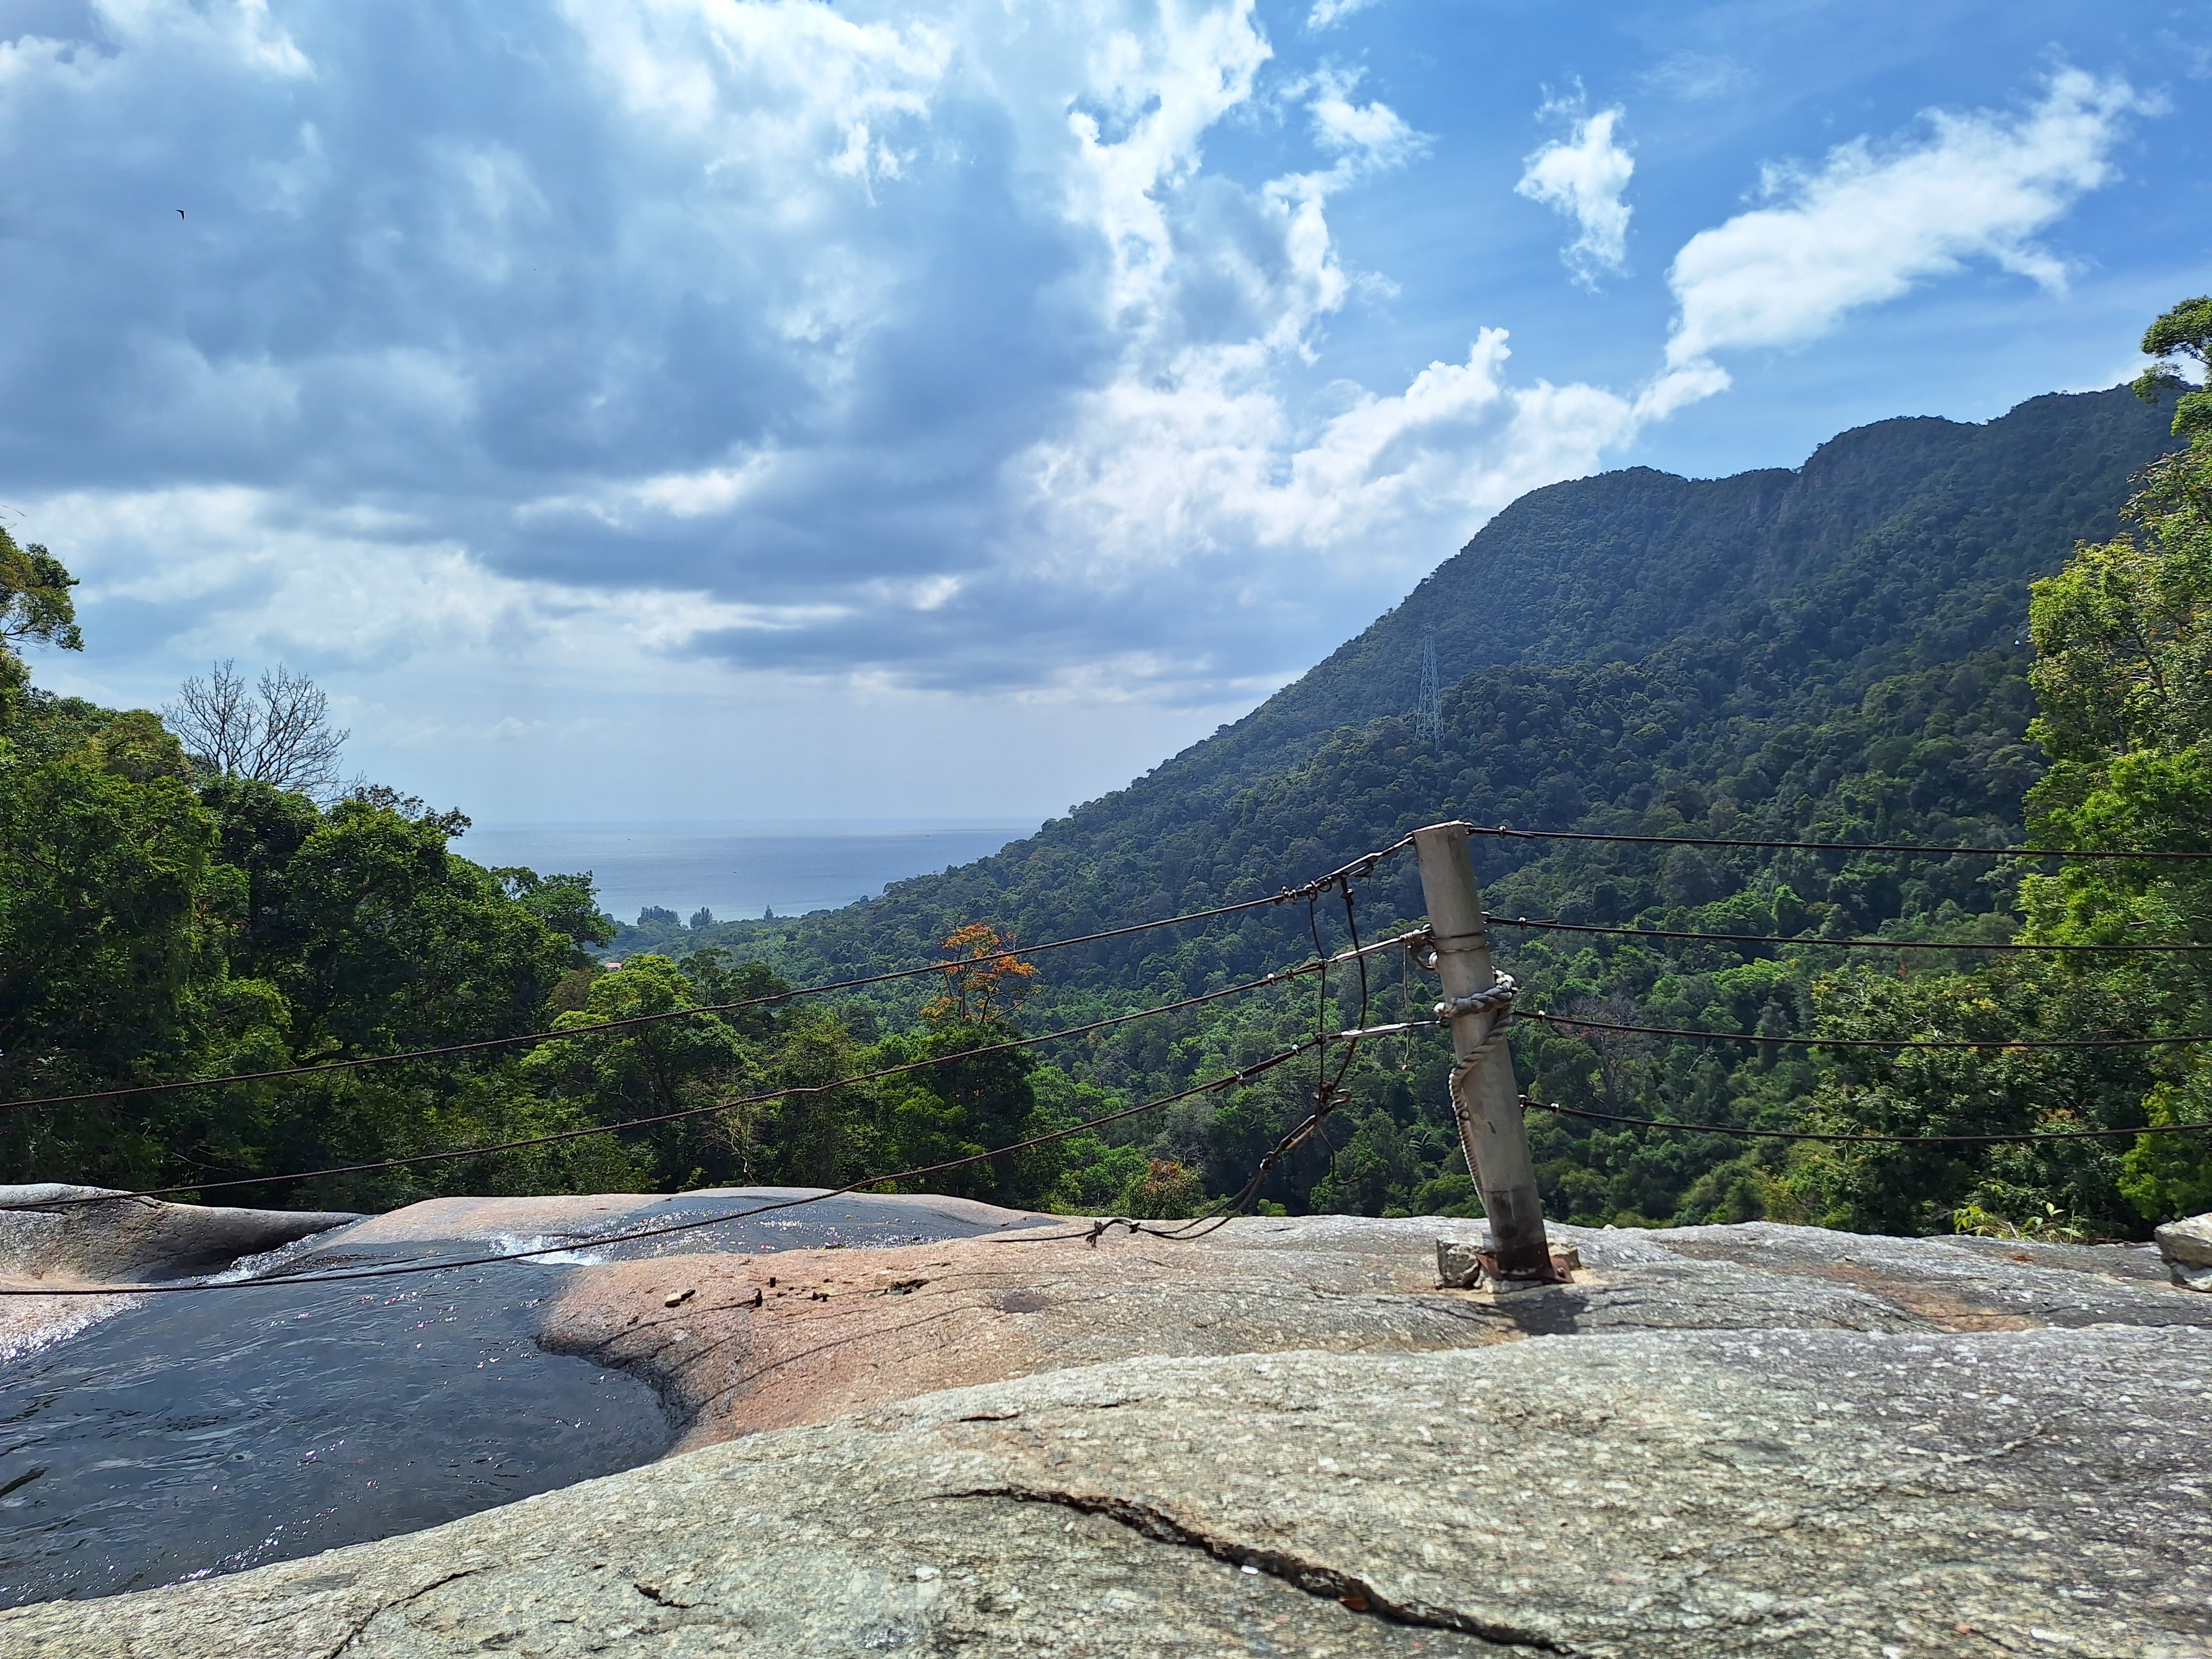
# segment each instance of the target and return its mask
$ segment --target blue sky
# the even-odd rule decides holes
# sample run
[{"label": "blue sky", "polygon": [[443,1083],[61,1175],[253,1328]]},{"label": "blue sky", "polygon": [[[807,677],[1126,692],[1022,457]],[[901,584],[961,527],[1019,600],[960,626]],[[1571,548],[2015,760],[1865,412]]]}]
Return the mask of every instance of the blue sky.
[{"label": "blue sky", "polygon": [[1248,708],[1367,623],[1520,492],[1631,463],[1705,476],[1796,461],[1835,430],[1897,413],[1984,420],[2038,392],[2115,383],[2152,314],[2212,285],[2212,5],[1445,3],[1304,0],[1302,4],[661,0],[252,3],[0,0],[1,495],[19,538],[46,541],[81,574],[88,651],[38,665],[46,683],[115,702],[157,704],[214,658],[313,673],[353,728],[352,766],[488,820],[1046,815],[1115,786]]}]

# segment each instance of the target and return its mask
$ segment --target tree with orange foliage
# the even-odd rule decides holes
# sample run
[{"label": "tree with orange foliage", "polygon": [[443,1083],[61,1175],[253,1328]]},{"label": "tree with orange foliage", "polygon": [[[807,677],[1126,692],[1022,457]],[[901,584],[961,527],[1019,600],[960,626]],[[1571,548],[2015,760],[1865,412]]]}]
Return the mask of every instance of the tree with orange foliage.
[{"label": "tree with orange foliage", "polygon": [[[1018,1033],[1013,1019],[1016,1006],[1037,975],[1036,967],[1015,956],[994,927],[977,921],[958,928],[945,941],[944,990],[921,1010],[927,1031],[899,1049],[899,1055],[941,1062],[884,1089],[885,1123],[902,1161],[918,1166],[972,1156],[1032,1138],[1058,1125],[1037,1103],[1032,1080],[1039,1062],[1030,1050],[996,1048]],[[1018,1206],[1040,1204],[1048,1197],[1064,1163],[1064,1150],[1057,1141],[930,1176],[928,1189]]]},{"label": "tree with orange foliage", "polygon": [[967,1027],[981,1030],[1011,1030],[1015,1006],[1027,993],[1038,971],[1034,963],[1020,959],[991,925],[977,921],[961,927],[945,940],[942,948],[952,957],[942,968],[946,978],[945,992],[924,1006],[921,1017],[936,1028]]}]

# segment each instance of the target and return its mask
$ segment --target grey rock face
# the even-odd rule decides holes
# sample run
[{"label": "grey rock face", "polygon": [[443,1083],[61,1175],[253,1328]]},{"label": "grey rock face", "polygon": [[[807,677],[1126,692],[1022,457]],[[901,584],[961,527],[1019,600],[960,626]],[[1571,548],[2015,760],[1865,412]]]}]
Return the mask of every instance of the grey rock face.
[{"label": "grey rock face", "polygon": [[2173,1283],[2194,1291],[2212,1292],[2212,1212],[2172,1222],[2157,1228],[2154,1236]]},{"label": "grey rock face", "polygon": [[[1490,1293],[1437,1287],[1437,1243],[1486,1244],[1480,1223],[1313,1218],[1241,1220],[1201,1243],[972,1240],[883,1251],[685,1258],[678,1310],[666,1261],[580,1268],[541,1340],[650,1374],[672,1403],[741,1437],[416,1534],[141,1595],[0,1613],[0,1656],[416,1659],[491,1651],[532,1656],[1110,1656],[1568,1654],[1614,1659],[1902,1659],[2031,1654],[2212,1659],[2212,1300],[2174,1288],[2155,1249],[1882,1238],[1760,1224],[1651,1232],[1555,1229],[1585,1264],[1574,1283]],[[738,1292],[773,1267],[782,1301]]]},{"label": "grey rock face", "polygon": [[192,1273],[359,1219],[347,1213],[270,1211],[174,1204],[110,1193],[107,1189],[56,1183],[0,1186],[0,1276],[106,1284]]},{"label": "grey rock face", "polygon": [[1843,1331],[1545,1339],[1433,1354],[1297,1354],[1117,1363],[938,1395],[824,1425],[734,1441],[410,1536],[161,1592],[0,1614],[0,1651],[58,1659],[247,1655],[421,1659],[463,1654],[856,1656],[890,1653],[1083,1656],[1575,1654],[1627,1659],[2057,1653],[2175,1659],[2212,1653],[2212,1565],[2202,1547],[2212,1442],[2212,1333],[2180,1328],[1893,1335]]}]

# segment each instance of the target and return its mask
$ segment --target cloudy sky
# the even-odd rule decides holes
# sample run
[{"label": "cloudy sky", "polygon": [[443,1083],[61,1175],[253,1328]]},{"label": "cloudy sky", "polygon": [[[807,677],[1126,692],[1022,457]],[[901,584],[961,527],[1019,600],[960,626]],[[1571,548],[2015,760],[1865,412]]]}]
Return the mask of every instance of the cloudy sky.
[{"label": "cloudy sky", "polygon": [[2212,4],[1642,0],[0,0],[0,500],[19,538],[46,542],[83,578],[84,655],[40,660],[44,683],[113,702],[157,704],[214,658],[307,671],[333,693],[358,769],[490,821],[1044,816],[1113,787],[1240,713],[1368,622],[1520,492],[1630,463],[1706,475],[1796,461],[1834,430],[1897,413],[1984,419],[2037,392],[2114,383],[2150,315],[2212,285]]}]

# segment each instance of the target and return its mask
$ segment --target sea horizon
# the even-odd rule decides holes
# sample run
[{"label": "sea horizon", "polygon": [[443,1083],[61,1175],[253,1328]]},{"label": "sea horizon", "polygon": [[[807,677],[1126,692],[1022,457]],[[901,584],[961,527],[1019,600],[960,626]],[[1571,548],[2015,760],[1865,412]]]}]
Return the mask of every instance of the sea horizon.
[{"label": "sea horizon", "polygon": [[966,864],[1036,832],[1042,819],[908,817],[873,819],[696,819],[514,821],[475,823],[455,845],[460,854],[491,867],[526,866],[543,874],[591,872],[601,908],[621,922],[634,923],[644,906],[665,907],[688,921],[702,907],[720,921],[800,915],[878,896],[886,884]]}]

